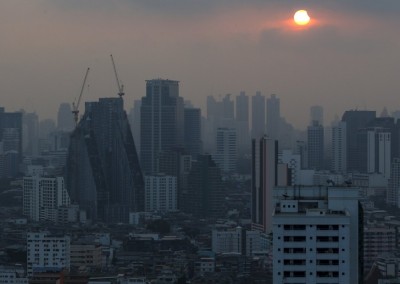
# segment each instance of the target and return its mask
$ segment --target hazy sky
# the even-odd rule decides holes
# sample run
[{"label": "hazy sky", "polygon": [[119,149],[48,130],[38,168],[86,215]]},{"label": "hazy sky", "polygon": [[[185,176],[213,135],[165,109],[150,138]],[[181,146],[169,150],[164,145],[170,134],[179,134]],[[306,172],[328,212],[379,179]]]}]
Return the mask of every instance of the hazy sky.
[{"label": "hazy sky", "polygon": [[[22,108],[28,111],[36,111],[41,118],[55,118],[60,101],[72,103],[79,92],[87,66],[91,68],[83,101],[96,100],[100,97],[117,96],[117,88],[109,54],[113,54],[120,78],[126,87],[125,106],[128,110],[135,100],[145,95],[145,79],[160,78],[180,80],[180,95],[197,105],[204,108],[207,95],[239,94],[242,89],[250,96],[258,90],[268,96],[275,92],[281,100],[281,112],[295,127],[304,127],[308,121],[310,105],[323,105],[325,112],[325,121],[329,123],[336,113],[340,116],[347,109],[371,109],[380,112],[385,105],[390,112],[400,108],[400,0],[331,1],[271,0],[36,0],[0,0],[0,104],[10,112]],[[296,28],[292,22],[293,13],[299,9],[307,9],[312,19],[309,28]]]}]

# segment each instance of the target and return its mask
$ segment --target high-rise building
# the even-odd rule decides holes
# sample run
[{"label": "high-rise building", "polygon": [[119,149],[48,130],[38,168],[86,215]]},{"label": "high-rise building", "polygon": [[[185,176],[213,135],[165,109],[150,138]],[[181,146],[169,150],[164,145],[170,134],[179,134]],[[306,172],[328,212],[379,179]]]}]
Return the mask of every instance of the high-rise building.
[{"label": "high-rise building", "polygon": [[207,118],[205,122],[205,130],[203,134],[204,148],[205,151],[210,153],[215,152],[216,147],[215,140],[217,129],[223,127],[232,127],[234,124],[234,102],[230,99],[231,94],[227,94],[221,100],[217,100],[212,96],[207,96]]},{"label": "high-rise building", "polygon": [[216,163],[220,168],[223,173],[235,173],[237,168],[237,136],[235,128],[218,128],[216,135],[216,141],[217,149],[214,155],[213,154],[213,158]]},{"label": "high-rise building", "polygon": [[64,185],[64,177],[59,177],[28,176],[23,178],[23,214],[34,221],[46,221],[57,222],[57,211],[59,207],[70,205],[70,199],[67,191]]},{"label": "high-rise building", "polygon": [[324,129],[322,125],[317,122],[319,121],[313,121],[313,124],[307,128],[307,134],[308,166],[310,169],[321,170],[323,169],[324,159]]},{"label": "high-rise building", "polygon": [[364,271],[369,272],[374,262],[381,256],[387,255],[394,252],[397,247],[397,231],[396,227],[379,223],[378,224],[374,223],[368,224],[364,228],[364,243],[363,241],[364,259],[363,263],[364,265]]},{"label": "high-rise building", "polygon": [[387,193],[386,198],[386,202],[390,205],[400,208],[400,158],[394,158],[391,167],[391,173],[388,185]]},{"label": "high-rise building", "polygon": [[333,125],[332,130],[332,165],[331,170],[335,173],[342,173],[342,174],[346,173],[347,168],[346,163],[347,162],[346,147],[347,143],[346,138],[346,122],[340,121],[336,123],[338,124]]},{"label": "high-rise building", "polygon": [[141,146],[140,159],[143,172],[147,175],[157,174],[159,170],[158,160],[160,153],[171,150],[178,147],[182,147],[184,143],[184,107],[183,100],[179,95],[179,82],[170,80],[155,79],[146,81],[146,96],[142,98],[141,113]]},{"label": "high-rise building", "polygon": [[274,191],[273,236],[273,283],[344,283],[348,284],[363,283],[363,270],[362,262],[363,258],[362,247],[363,230],[362,215],[362,208],[358,201],[358,188],[344,187],[310,187],[298,186],[296,187],[276,187]]},{"label": "high-rise building", "polygon": [[70,271],[70,236],[53,236],[44,232],[29,232],[27,235],[27,273],[29,277],[36,273],[51,272],[60,272],[63,270]]},{"label": "high-rise building", "polygon": [[260,139],[253,139],[252,142],[252,216],[252,228],[258,230],[268,233],[272,230],[273,194],[273,189],[277,184],[278,142],[275,140],[265,136]]},{"label": "high-rise building", "polygon": [[198,155],[202,153],[201,127],[201,110],[198,108],[184,108],[184,147],[187,152],[195,159]]},{"label": "high-rise building", "polygon": [[280,99],[274,94],[272,94],[270,98],[267,99],[267,103],[266,122],[266,127],[267,135],[273,139],[278,139],[280,134],[280,122],[281,118],[280,113]]},{"label": "high-rise building", "polygon": [[154,176],[145,176],[145,212],[152,212],[156,211],[165,213],[166,212],[170,212],[177,211],[177,177],[173,176],[161,175]]},{"label": "high-rise building", "polygon": [[219,218],[224,216],[224,209],[222,205],[224,198],[224,189],[222,181],[221,171],[212,159],[210,155],[199,155],[197,161],[192,162],[190,171],[188,175],[187,183],[187,188],[184,190],[182,198],[182,210],[193,215],[200,218]]},{"label": "high-rise building", "polygon": [[358,141],[357,136],[358,130],[366,127],[371,121],[375,119],[376,115],[376,111],[365,111],[351,110],[345,112],[342,117],[342,121],[346,123],[346,139],[347,147],[346,145],[347,161],[347,172],[359,171],[360,165],[359,158],[360,158]]},{"label": "high-rise building", "polygon": [[287,164],[288,170],[290,171],[290,175],[289,177],[291,186],[292,185],[297,185],[301,183],[300,181],[301,165],[301,156],[298,154],[293,154],[291,150],[283,150],[279,155],[279,163],[282,164]]},{"label": "high-rise building", "polygon": [[242,91],[239,96],[236,97],[236,119],[237,139],[238,155],[250,154],[250,142],[251,140],[249,134],[249,97]]},{"label": "high-rise building", "polygon": [[34,155],[38,155],[38,151],[39,131],[39,119],[37,114],[35,113],[23,113],[23,144],[24,154],[30,156]]},{"label": "high-rise building", "polygon": [[260,94],[262,93],[258,91],[255,96],[252,97],[252,138],[255,139],[259,139],[265,135],[266,133],[266,105],[265,96]]},{"label": "high-rise building", "polygon": [[[18,157],[18,161],[21,162],[23,153],[22,151],[23,139],[22,130],[23,126],[22,119],[22,112],[5,112],[4,108],[0,107],[0,141],[3,141],[3,152],[12,151],[16,151]],[[12,141],[8,140],[12,138]]]},{"label": "high-rise building", "polygon": [[323,114],[323,107],[318,105],[315,105],[310,107],[310,124],[314,123],[313,122],[313,121],[317,121],[319,124],[324,125]]},{"label": "high-rise building", "polygon": [[366,129],[367,141],[367,173],[378,173],[383,174],[384,177],[388,179],[390,178],[391,159],[391,133],[385,129],[379,128]]},{"label": "high-rise building", "polygon": [[308,155],[307,144],[306,142],[301,140],[297,140],[296,142],[296,146],[295,153],[296,154],[300,155],[301,165],[301,169],[308,169]]},{"label": "high-rise building", "polygon": [[130,110],[129,115],[129,120],[131,128],[132,135],[135,142],[137,153],[140,153],[140,132],[141,122],[140,118],[141,114],[140,112],[141,106],[141,100],[134,100],[133,108]]},{"label": "high-rise building", "polygon": [[58,110],[57,121],[57,128],[58,130],[67,131],[72,131],[74,127],[74,120],[71,107],[70,108],[70,104],[66,103],[61,103]]},{"label": "high-rise building", "polygon": [[144,211],[144,182],[127,116],[123,108],[123,98],[100,98],[98,102],[86,102],[85,107],[85,113],[77,126],[71,135],[67,163],[66,185],[70,195],[71,202],[79,204],[80,208],[86,211],[88,218],[95,221],[99,220],[107,222],[128,222],[130,212]]}]

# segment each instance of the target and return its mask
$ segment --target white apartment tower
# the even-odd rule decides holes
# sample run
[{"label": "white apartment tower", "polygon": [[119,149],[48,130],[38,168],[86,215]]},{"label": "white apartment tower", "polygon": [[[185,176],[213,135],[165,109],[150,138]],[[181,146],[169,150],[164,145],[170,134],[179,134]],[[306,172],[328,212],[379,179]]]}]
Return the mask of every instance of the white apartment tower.
[{"label": "white apartment tower", "polygon": [[35,221],[42,221],[46,220],[55,222],[57,218],[57,207],[70,205],[70,199],[67,191],[64,185],[64,181],[63,177],[51,177],[32,176],[23,178],[23,214]]},{"label": "white apartment tower", "polygon": [[360,268],[359,270],[359,219],[358,188],[344,187],[276,187],[274,191],[275,208],[273,215],[273,283],[302,283],[306,284],[321,283],[353,284],[358,282]]},{"label": "white apartment tower", "polygon": [[227,173],[233,173],[236,171],[237,159],[237,137],[235,128],[218,128],[216,138],[216,145],[217,147],[216,152],[213,156],[214,160],[221,170],[222,172]]},{"label": "white apartment tower", "polygon": [[177,209],[177,178],[174,176],[169,176],[160,174],[156,176],[145,176],[145,208],[146,212],[150,212],[157,211],[161,212],[176,211]]},{"label": "white apartment tower", "polygon": [[27,234],[27,272],[28,276],[32,276],[35,272],[58,272],[62,270],[66,270],[69,271],[70,267],[70,236],[52,236],[44,232],[37,233],[31,232]]}]

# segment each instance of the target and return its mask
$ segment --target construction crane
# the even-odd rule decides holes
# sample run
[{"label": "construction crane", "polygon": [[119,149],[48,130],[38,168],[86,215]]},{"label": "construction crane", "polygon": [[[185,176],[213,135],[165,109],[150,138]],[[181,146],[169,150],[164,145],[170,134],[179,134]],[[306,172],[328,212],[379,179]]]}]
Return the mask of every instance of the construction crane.
[{"label": "construction crane", "polygon": [[123,95],[124,97],[124,85],[122,84],[121,83],[118,76],[117,71],[114,60],[112,54],[110,55],[114,71],[116,79],[116,81],[118,89],[118,94],[121,99]]},{"label": "construction crane", "polygon": [[72,104],[72,112],[74,116],[75,126],[77,126],[78,122],[79,111],[79,107],[83,92],[86,82],[87,78],[90,68],[87,68],[87,69],[82,86],[77,102],[75,104],[76,98]]}]

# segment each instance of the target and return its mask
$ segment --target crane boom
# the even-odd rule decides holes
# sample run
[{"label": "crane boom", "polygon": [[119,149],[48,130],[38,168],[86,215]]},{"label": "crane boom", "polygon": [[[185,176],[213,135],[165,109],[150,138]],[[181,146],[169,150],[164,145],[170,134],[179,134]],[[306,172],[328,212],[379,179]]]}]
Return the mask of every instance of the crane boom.
[{"label": "crane boom", "polygon": [[113,56],[111,53],[110,55],[112,62],[113,67],[116,79],[116,81],[118,89],[118,94],[121,98],[124,94],[124,85],[120,83],[120,82],[117,71],[116,66],[114,61]]},{"label": "crane boom", "polygon": [[78,99],[77,103],[75,105],[75,100],[72,105],[73,107],[72,113],[74,114],[74,118],[75,124],[76,126],[78,122],[79,108],[79,107],[81,100],[83,92],[86,82],[90,68],[87,68],[87,70],[84,79],[81,89]]}]

